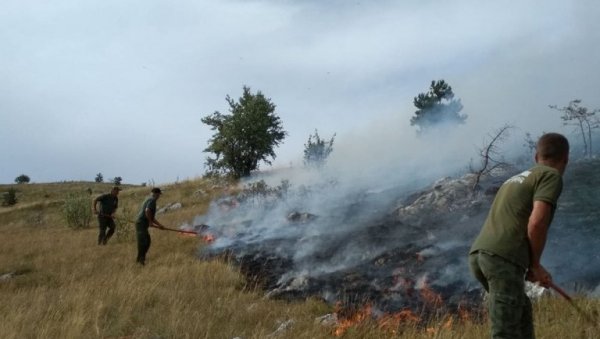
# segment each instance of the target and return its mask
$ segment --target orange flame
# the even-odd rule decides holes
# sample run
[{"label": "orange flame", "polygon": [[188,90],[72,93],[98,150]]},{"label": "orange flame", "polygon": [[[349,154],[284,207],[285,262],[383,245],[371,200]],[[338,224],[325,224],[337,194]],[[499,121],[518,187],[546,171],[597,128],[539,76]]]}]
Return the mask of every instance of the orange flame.
[{"label": "orange flame", "polygon": [[[367,304],[362,308],[355,312],[349,317],[340,321],[337,326],[333,331],[333,335],[337,336],[341,336],[351,327],[359,324],[365,321],[370,318],[371,314],[371,305]],[[335,313],[338,313],[339,309],[340,305],[339,304],[335,307],[338,309]]]},{"label": "orange flame", "polygon": [[378,320],[379,328],[391,331],[392,333],[396,333],[396,330],[404,323],[417,323],[421,321],[421,318],[408,309],[405,309],[399,312],[391,314],[386,314]]},{"label": "orange flame", "polygon": [[206,243],[210,244],[210,243],[214,242],[215,238],[213,234],[208,233],[202,236],[202,240]]},{"label": "orange flame", "polygon": [[432,289],[431,289],[427,283],[427,282],[425,278],[422,282],[422,286],[420,290],[420,293],[421,297],[425,302],[427,304],[434,307],[438,307],[442,305],[443,303],[441,294],[437,293]]}]

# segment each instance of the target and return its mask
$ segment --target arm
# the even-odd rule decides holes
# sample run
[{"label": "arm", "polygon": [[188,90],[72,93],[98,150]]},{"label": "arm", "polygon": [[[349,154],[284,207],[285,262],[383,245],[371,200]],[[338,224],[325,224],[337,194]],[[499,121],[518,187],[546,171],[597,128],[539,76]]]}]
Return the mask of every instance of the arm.
[{"label": "arm", "polygon": [[145,215],[149,222],[150,227],[151,226],[155,225],[159,228],[163,228],[165,227],[154,218],[154,214],[151,209],[147,208],[145,210]]},{"label": "arm", "polygon": [[93,214],[97,215],[98,214],[97,207],[97,205],[96,207],[99,197],[97,197],[93,200],[92,205],[92,210]]},{"label": "arm", "polygon": [[548,227],[552,213],[552,205],[544,201],[534,201],[532,213],[529,218],[527,229],[527,235],[530,248],[530,265],[527,279],[534,282],[540,282],[541,285],[547,287],[552,280],[551,276],[540,263],[542,254],[546,243]]}]

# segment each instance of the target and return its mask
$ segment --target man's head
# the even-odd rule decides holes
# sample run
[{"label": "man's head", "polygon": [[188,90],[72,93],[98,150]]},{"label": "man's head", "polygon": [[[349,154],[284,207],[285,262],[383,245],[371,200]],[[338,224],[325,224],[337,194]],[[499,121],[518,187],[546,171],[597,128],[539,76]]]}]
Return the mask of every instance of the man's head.
[{"label": "man's head", "polygon": [[562,174],[563,174],[569,159],[569,143],[566,137],[557,133],[546,133],[540,137],[537,143],[535,159],[537,163],[543,164],[557,169]]},{"label": "man's head", "polygon": [[111,190],[111,194],[115,196],[117,196],[122,189],[120,187],[116,186],[114,186]]},{"label": "man's head", "polygon": [[156,187],[151,190],[152,196],[156,199],[158,199],[162,193],[161,189],[157,187]]}]

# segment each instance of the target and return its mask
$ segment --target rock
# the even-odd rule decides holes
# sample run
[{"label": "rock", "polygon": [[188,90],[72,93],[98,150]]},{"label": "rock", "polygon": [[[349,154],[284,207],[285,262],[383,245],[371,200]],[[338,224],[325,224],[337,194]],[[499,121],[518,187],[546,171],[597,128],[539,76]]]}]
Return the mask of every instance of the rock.
[{"label": "rock", "polygon": [[268,338],[273,337],[275,337],[281,334],[282,334],[295,323],[295,321],[291,319],[281,322],[278,328],[272,333],[267,336]]},{"label": "rock", "polygon": [[157,214],[162,214],[171,211],[179,209],[183,207],[181,203],[177,202],[176,203],[168,204],[157,211]]},{"label": "rock", "polygon": [[296,212],[292,212],[287,216],[287,220],[291,222],[305,223],[310,221],[316,218],[316,217],[317,216],[310,213],[306,213],[306,212],[302,213],[295,211]]},{"label": "rock", "polygon": [[11,272],[7,273],[0,275],[0,282],[8,281],[14,277],[16,275],[15,272]]},{"label": "rock", "polygon": [[319,324],[323,326],[334,326],[338,324],[338,318],[336,314],[335,313],[331,313],[315,318],[315,323]]}]

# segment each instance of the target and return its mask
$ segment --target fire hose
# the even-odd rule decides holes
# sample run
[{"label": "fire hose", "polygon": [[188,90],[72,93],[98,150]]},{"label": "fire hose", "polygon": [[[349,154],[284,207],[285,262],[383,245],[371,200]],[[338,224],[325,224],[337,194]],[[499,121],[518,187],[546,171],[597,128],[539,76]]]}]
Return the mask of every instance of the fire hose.
[{"label": "fire hose", "polygon": [[572,307],[587,321],[591,323],[591,324],[598,325],[598,322],[593,319],[590,315],[583,310],[577,305],[575,303],[573,299],[562,289],[558,286],[552,282],[549,282],[549,287],[555,291],[560,295],[566,300],[567,300]]}]

